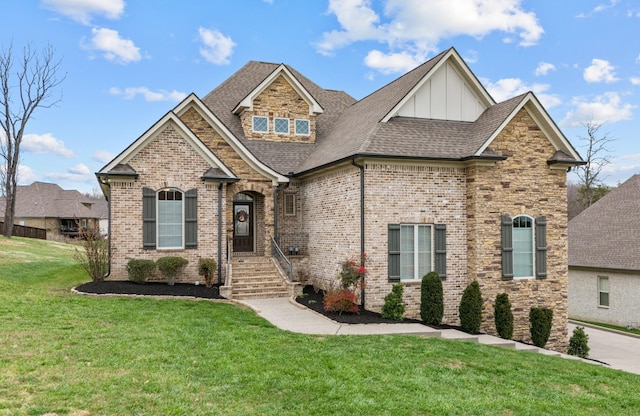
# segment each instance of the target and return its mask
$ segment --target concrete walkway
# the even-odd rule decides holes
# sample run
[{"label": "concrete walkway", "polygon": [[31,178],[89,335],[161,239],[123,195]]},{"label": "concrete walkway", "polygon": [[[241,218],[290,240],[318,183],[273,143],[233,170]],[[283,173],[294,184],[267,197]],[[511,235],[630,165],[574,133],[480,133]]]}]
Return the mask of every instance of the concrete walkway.
[{"label": "concrete walkway", "polygon": [[[518,350],[536,352],[571,359],[580,359],[576,357],[485,334],[477,335],[471,335],[458,330],[450,329],[438,330],[418,323],[380,324],[344,324],[336,322],[299,304],[288,298],[273,298],[269,299],[247,299],[240,302],[279,328],[293,332],[307,334],[330,335],[358,335],[407,334],[437,337],[474,342]],[[590,356],[591,360],[583,361],[594,364],[603,364],[613,368],[633,373],[640,374],[640,339],[585,326],[585,331],[589,336]],[[570,336],[576,325],[570,322],[569,329]]]}]

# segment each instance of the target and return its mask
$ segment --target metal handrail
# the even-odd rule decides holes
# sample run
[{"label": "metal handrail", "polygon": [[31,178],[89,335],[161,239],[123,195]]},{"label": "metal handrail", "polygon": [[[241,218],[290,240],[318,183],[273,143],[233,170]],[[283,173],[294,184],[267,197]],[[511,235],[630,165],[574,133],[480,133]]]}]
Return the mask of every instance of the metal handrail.
[{"label": "metal handrail", "polygon": [[287,277],[288,282],[293,282],[293,266],[291,262],[287,258],[282,251],[275,240],[273,236],[271,237],[272,249],[272,256],[278,261],[283,260],[287,266],[288,270]]},{"label": "metal handrail", "polygon": [[226,246],[227,254],[227,263],[226,267],[227,271],[225,278],[225,286],[228,286],[230,282],[230,278],[232,271],[231,269],[232,265],[232,259],[230,247],[230,238],[231,237],[227,236]]}]

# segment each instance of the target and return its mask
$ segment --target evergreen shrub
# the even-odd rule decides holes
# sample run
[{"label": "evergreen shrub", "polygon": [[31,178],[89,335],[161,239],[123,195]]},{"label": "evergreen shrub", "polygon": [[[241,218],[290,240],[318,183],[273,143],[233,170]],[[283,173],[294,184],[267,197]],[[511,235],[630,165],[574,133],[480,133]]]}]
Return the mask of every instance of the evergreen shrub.
[{"label": "evergreen shrub", "polygon": [[504,339],[511,339],[513,335],[513,330],[514,320],[508,295],[507,293],[502,293],[497,295],[494,308],[495,324],[498,335]]},{"label": "evergreen shrub", "polygon": [[168,285],[174,285],[176,278],[188,263],[188,260],[181,257],[175,256],[166,256],[158,259],[156,262],[157,267],[167,280]]},{"label": "evergreen shrub", "polygon": [[421,284],[421,299],[420,312],[421,318],[426,325],[438,325],[442,322],[444,311],[443,291],[442,282],[437,272],[433,271],[423,276]]},{"label": "evergreen shrub", "polygon": [[141,284],[146,282],[150,278],[154,275],[156,269],[156,265],[153,260],[141,259],[131,259],[127,264],[126,268],[128,275],[129,280],[136,283]]},{"label": "evergreen shrub", "polygon": [[549,338],[553,319],[553,311],[548,308],[531,308],[529,314],[531,338],[534,345],[540,348],[544,348]]},{"label": "evergreen shrub", "polygon": [[392,288],[392,292],[386,295],[384,301],[381,312],[382,317],[398,321],[402,321],[405,310],[405,305],[403,301],[403,286],[399,283],[395,283]]},{"label": "evergreen shrub", "polygon": [[590,349],[588,345],[588,335],[584,331],[583,327],[578,326],[574,330],[572,335],[569,341],[568,354],[576,356],[583,358],[588,358]]},{"label": "evergreen shrub", "polygon": [[459,316],[462,329],[466,332],[471,334],[475,334],[479,333],[482,320],[482,299],[479,285],[477,281],[473,281],[464,290],[459,309]]}]

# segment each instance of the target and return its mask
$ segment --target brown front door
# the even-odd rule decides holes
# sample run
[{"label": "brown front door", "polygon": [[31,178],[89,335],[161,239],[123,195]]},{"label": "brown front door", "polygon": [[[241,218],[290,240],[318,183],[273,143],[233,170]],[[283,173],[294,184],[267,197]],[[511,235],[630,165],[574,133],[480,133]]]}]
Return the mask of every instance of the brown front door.
[{"label": "brown front door", "polygon": [[234,252],[254,252],[253,212],[253,202],[244,201],[242,202],[234,202],[233,206],[234,218],[233,241],[233,248]]}]

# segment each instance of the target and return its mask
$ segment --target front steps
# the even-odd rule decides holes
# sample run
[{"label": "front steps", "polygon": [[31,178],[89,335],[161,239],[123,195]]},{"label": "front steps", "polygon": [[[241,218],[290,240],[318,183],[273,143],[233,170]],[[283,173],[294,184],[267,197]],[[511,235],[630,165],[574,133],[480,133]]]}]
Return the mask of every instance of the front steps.
[{"label": "front steps", "polygon": [[232,262],[231,287],[231,299],[249,299],[286,297],[290,296],[289,290],[285,281],[271,258],[263,256],[244,256],[240,257],[233,257]]}]

